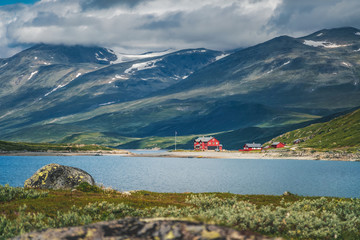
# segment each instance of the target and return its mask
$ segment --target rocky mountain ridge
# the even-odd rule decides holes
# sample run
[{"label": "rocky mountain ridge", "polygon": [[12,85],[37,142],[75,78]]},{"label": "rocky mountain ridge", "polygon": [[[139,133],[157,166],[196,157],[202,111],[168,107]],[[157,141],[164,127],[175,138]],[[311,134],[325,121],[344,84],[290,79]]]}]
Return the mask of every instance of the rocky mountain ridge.
[{"label": "rocky mountain ridge", "polygon": [[0,130],[4,133],[3,138],[9,140],[58,142],[78,134],[111,135],[118,139],[120,145],[123,137],[170,136],[176,131],[182,135],[211,133],[236,130],[251,127],[267,128],[272,127],[281,127],[296,123],[304,122],[355,107],[360,105],[359,83],[360,79],[360,30],[353,28],[339,28],[319,31],[301,38],[282,36],[254,46],[236,51],[231,54],[203,49],[184,50],[148,58],[139,58],[133,61],[109,65],[118,55],[110,51],[100,50],[104,55],[92,53],[93,58],[86,63],[81,60],[87,58],[87,53],[75,64],[60,63],[32,68],[31,64],[20,60],[17,70],[13,70],[6,59],[1,60],[0,64],[5,71],[0,72],[0,84],[3,90],[0,94],[1,111],[0,116]]}]

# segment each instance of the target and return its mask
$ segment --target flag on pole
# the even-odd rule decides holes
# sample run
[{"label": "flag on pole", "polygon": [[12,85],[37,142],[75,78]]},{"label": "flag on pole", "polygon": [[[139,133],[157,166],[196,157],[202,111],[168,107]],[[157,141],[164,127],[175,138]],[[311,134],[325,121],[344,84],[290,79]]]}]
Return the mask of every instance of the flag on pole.
[{"label": "flag on pole", "polygon": [[177,131],[175,131],[175,152],[176,150],[176,139]]}]

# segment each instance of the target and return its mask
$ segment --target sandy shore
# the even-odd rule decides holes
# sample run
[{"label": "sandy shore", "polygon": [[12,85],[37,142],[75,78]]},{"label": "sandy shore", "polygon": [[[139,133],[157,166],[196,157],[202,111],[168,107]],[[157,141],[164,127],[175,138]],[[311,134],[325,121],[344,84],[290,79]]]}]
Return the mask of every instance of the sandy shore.
[{"label": "sandy shore", "polygon": [[76,152],[57,152],[53,151],[45,152],[0,152],[0,156],[96,156],[113,155],[131,157],[152,157],[175,158],[212,158],[235,159],[280,159],[303,160],[316,160],[339,161],[360,161],[360,154],[338,153],[314,152],[298,151],[260,152],[246,152],[226,151],[222,152],[208,151],[170,151],[155,153],[138,154],[123,150],[118,150],[116,151],[98,151]]},{"label": "sandy shore", "polygon": [[177,151],[173,152],[168,152],[149,154],[134,154],[131,156],[138,157],[163,157],[186,158],[212,158],[235,159],[281,159],[304,160],[317,160],[340,161],[360,161],[360,156],[353,154],[340,154],[336,153],[334,154],[319,152],[312,153],[304,152],[241,152],[231,152],[223,151],[225,152],[205,151],[196,152],[194,151]]}]

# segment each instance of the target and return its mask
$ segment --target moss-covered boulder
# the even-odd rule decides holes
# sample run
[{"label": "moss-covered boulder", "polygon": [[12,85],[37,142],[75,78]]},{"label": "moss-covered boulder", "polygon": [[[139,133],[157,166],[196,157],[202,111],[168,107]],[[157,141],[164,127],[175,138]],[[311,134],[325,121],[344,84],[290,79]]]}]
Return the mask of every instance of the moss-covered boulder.
[{"label": "moss-covered boulder", "polygon": [[69,189],[73,188],[77,186],[82,182],[86,182],[91,185],[96,184],[92,176],[86,172],[78,168],[70,167],[57,164],[50,164],[41,168],[31,177],[25,181],[24,186],[26,188],[51,189]]}]

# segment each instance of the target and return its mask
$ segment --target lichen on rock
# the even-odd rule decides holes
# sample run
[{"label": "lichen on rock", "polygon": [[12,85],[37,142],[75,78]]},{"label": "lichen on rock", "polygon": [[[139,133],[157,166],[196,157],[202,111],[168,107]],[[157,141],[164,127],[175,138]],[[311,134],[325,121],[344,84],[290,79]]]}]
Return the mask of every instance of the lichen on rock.
[{"label": "lichen on rock", "polygon": [[38,240],[53,239],[83,239],[87,240],[100,239],[131,239],[135,240],[156,239],[209,239],[239,240],[242,239],[267,240],[273,239],[276,240],[281,240],[281,238],[271,238],[247,231],[236,231],[236,230],[220,226],[205,224],[188,220],[164,219],[149,219],[125,218],[119,220],[95,223],[86,226],[72,227],[56,229],[49,229],[45,231],[29,233],[19,236],[13,239],[29,240],[38,239]]},{"label": "lichen on rock", "polygon": [[75,187],[79,185],[80,183],[85,182],[89,183],[91,185],[95,184],[93,177],[88,173],[81,169],[57,164],[50,164],[41,168],[31,177],[25,181],[24,186],[26,188],[51,189],[70,189]]}]

